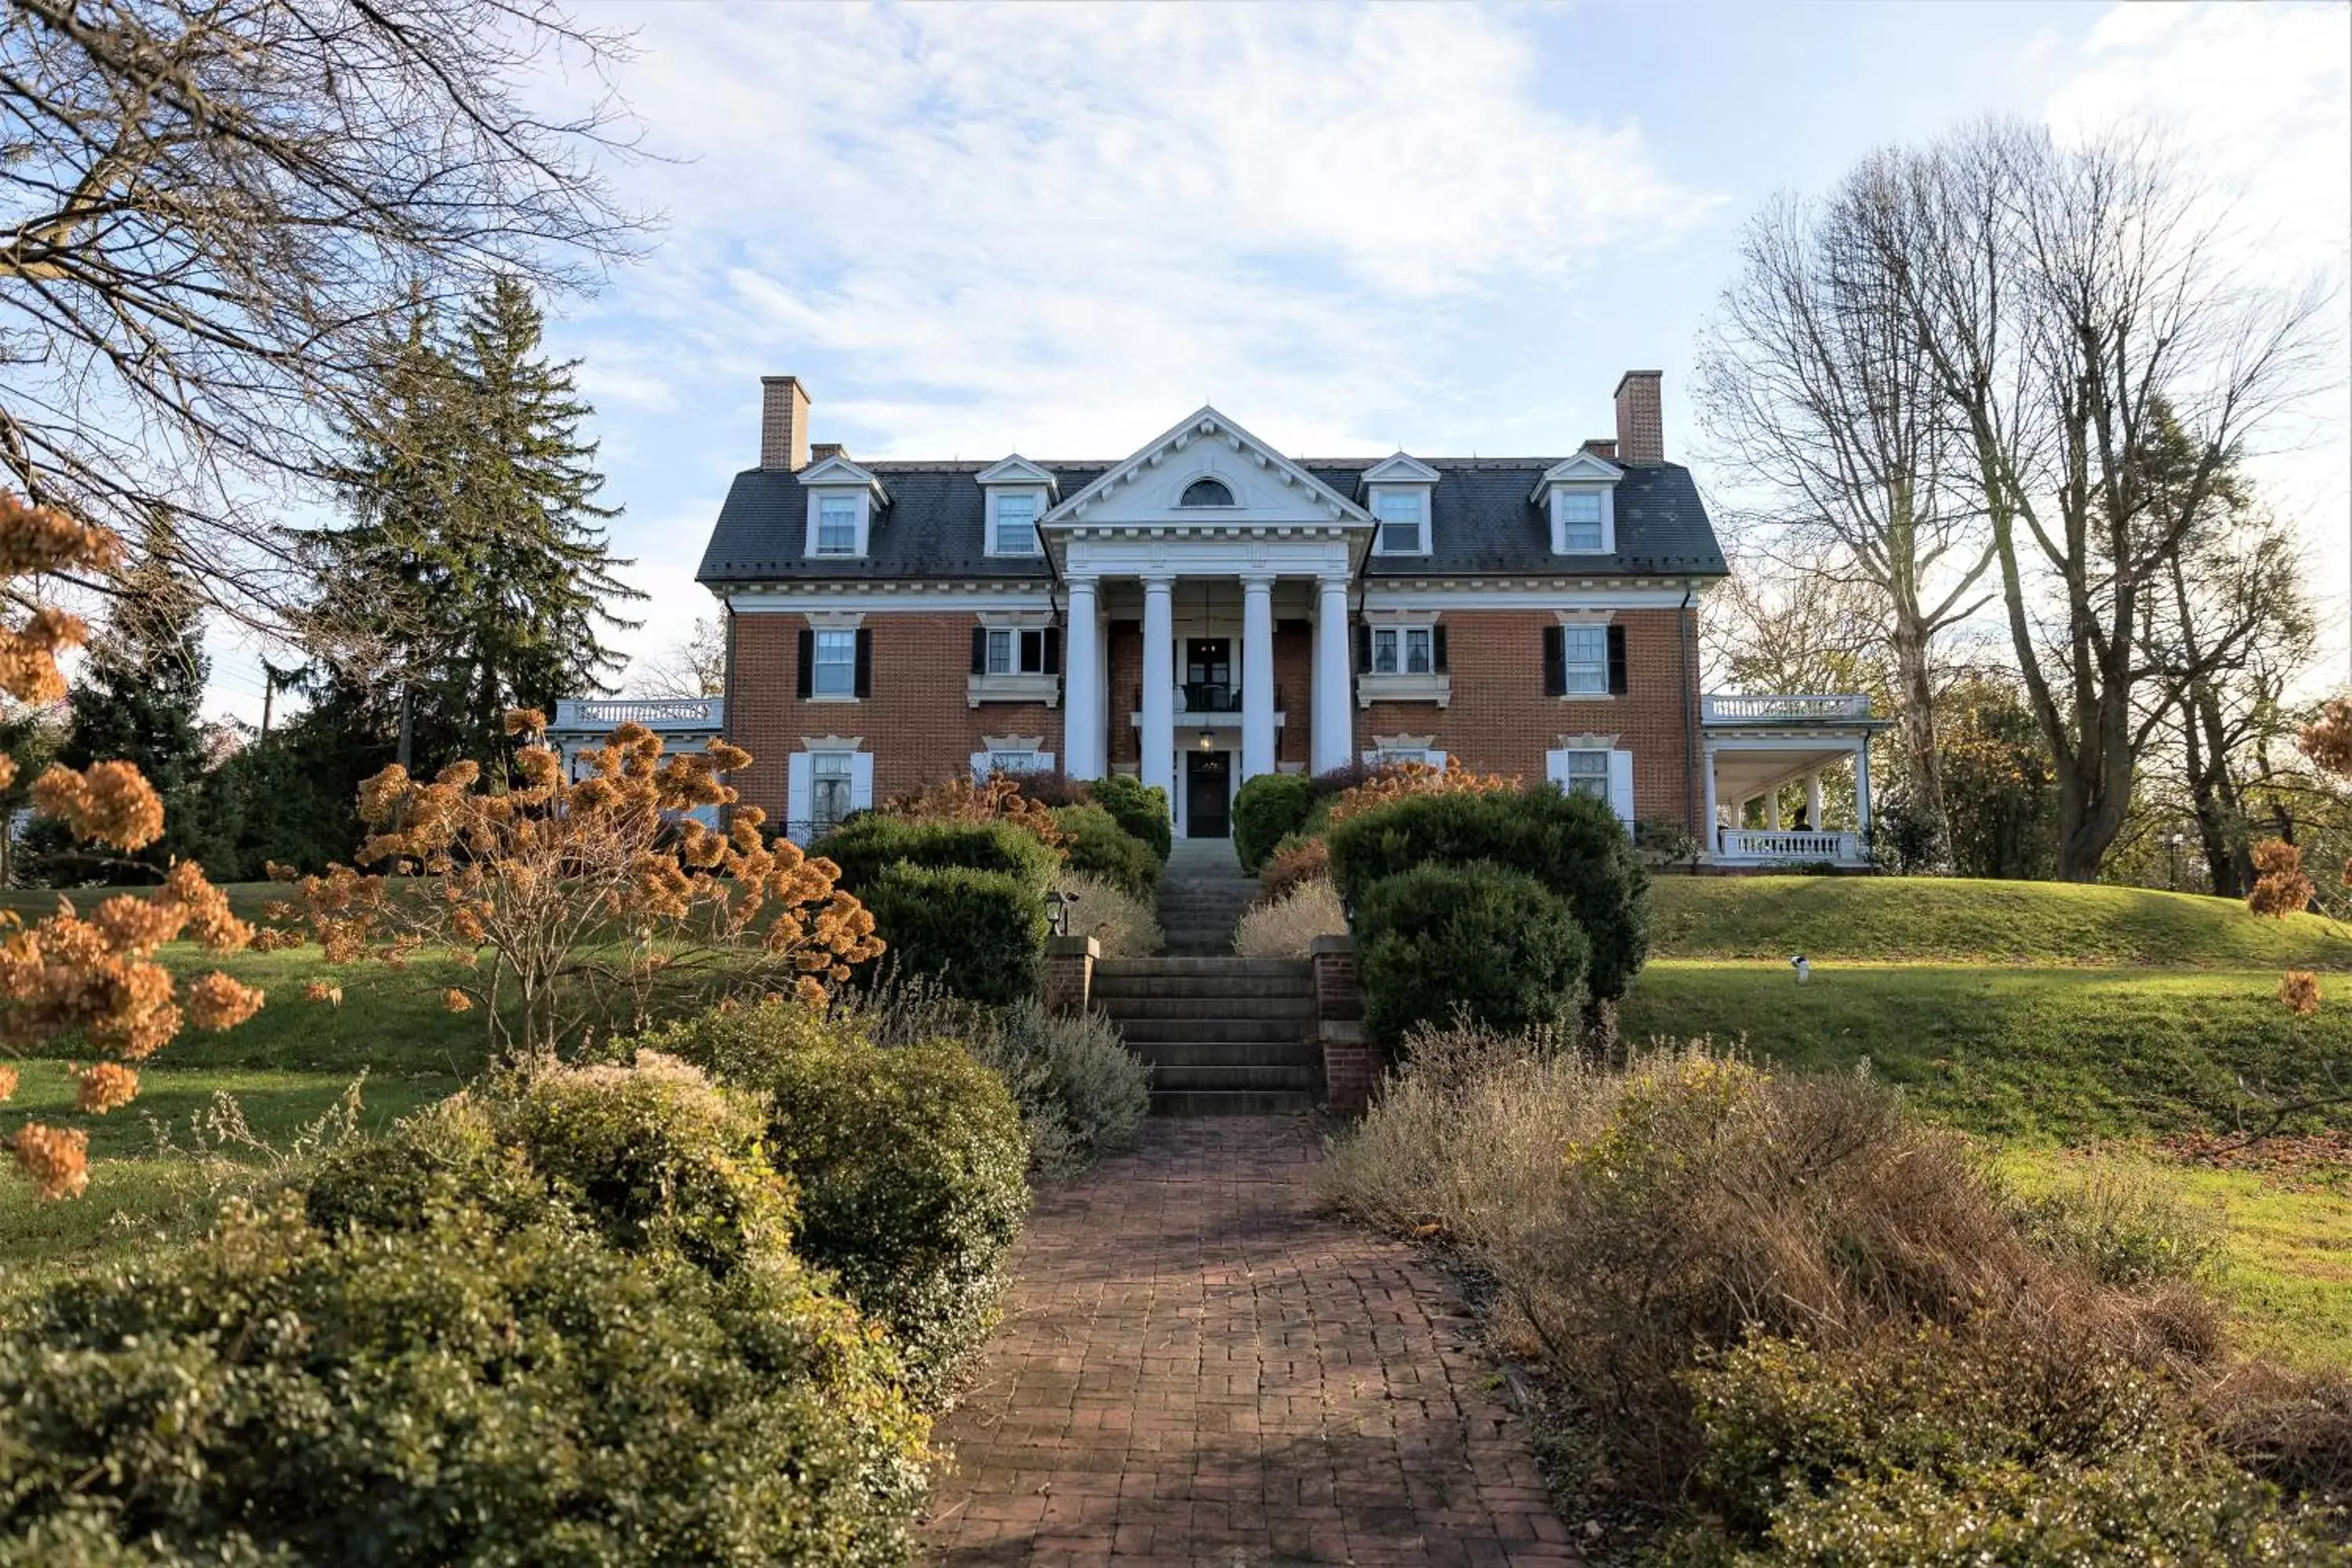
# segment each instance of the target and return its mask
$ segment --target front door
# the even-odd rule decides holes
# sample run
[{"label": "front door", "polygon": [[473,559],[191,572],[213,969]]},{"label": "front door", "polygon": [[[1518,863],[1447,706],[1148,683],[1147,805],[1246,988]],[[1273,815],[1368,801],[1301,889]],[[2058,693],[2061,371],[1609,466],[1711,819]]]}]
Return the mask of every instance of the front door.
[{"label": "front door", "polygon": [[1187,751],[1185,754],[1187,837],[1196,838],[1225,837],[1230,836],[1229,785],[1231,752],[1218,751]]}]

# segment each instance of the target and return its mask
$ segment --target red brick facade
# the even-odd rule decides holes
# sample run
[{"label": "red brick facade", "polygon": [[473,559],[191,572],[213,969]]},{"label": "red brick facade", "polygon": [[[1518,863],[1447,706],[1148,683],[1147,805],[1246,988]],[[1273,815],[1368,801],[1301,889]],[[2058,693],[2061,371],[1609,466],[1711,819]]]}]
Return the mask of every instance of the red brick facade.
[{"label": "red brick facade", "polygon": [[[1560,735],[1608,735],[1633,756],[1635,816],[1700,824],[1703,798],[1691,755],[1699,692],[1685,611],[1670,607],[1617,610],[1612,622],[1625,628],[1627,692],[1618,697],[1571,700],[1545,695],[1543,630],[1559,619],[1550,610],[1445,610],[1451,701],[1349,703],[1355,755],[1387,735],[1420,735],[1468,767],[1540,780]],[[862,620],[871,637],[870,695],[856,700],[797,699],[797,634],[811,622],[799,613],[746,613],[734,616],[728,711],[730,736],[753,754],[743,794],[780,823],[790,816],[787,759],[814,736],[857,737],[873,760],[874,801],[966,771],[988,736],[1034,736],[1066,766],[1061,710],[1035,703],[968,702],[967,687],[973,612],[872,610]],[[1303,769],[1311,758],[1313,634],[1309,622],[1284,620],[1275,627],[1276,688],[1286,722],[1277,738],[1277,760]],[[1113,771],[1133,771],[1139,761],[1139,736],[1131,721],[1141,681],[1141,626],[1131,619],[1110,624],[1106,670],[1108,755]]]}]

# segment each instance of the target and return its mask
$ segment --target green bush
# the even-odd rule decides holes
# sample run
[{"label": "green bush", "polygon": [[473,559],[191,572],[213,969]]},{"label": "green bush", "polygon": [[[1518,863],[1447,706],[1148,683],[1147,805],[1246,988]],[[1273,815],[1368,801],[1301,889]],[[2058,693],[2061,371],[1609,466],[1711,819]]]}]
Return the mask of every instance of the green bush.
[{"label": "green bush", "polygon": [[1785,1340],[1749,1338],[1688,1376],[1707,1448],[1696,1495],[1722,1545],[1761,1549],[1737,1560],[1758,1563],[2067,1565],[2102,1563],[2340,1561],[2340,1548],[2324,1548],[2314,1520],[2282,1505],[2275,1491],[2206,1452],[2171,1387],[2095,1342],[2051,1327],[1988,1321],[1824,1352]]},{"label": "green bush", "polygon": [[1063,862],[1061,855],[1028,830],[1004,822],[967,823],[906,819],[869,813],[850,820],[812,847],[810,853],[831,858],[840,869],[840,885],[864,899],[889,867],[898,864],[925,868],[960,868],[1007,874],[1042,896]]},{"label": "green bush", "polygon": [[2193,1206],[2147,1168],[2109,1159],[2060,1177],[2051,1187],[2015,1199],[2015,1215],[2026,1236],[2044,1249],[2078,1263],[2105,1283],[2129,1286],[2196,1279],[2209,1275],[2221,1260],[2223,1237],[2212,1214]]},{"label": "green bush", "polygon": [[1572,1022],[1582,1003],[1588,944],[1568,905],[1530,877],[1492,864],[1431,864],[1372,882],[1357,913],[1358,963],[1368,1026],[1377,1037],[1395,1042],[1418,1023],[1444,1024],[1461,1008],[1475,1023],[1504,1031]]},{"label": "green bush", "polygon": [[1315,781],[1307,775],[1272,773],[1255,776],[1242,783],[1234,802],[1232,829],[1235,853],[1246,873],[1256,875],[1276,846],[1287,837],[1304,830],[1317,800]]},{"label": "green bush", "polygon": [[33,1563],[504,1563],[888,1564],[904,1561],[925,1475],[924,1424],[895,1386],[894,1360],[845,1304],[819,1293],[786,1254],[721,1281],[659,1249],[636,1257],[612,1247],[551,1202],[520,1226],[459,1205],[394,1231],[313,1226],[292,1194],[270,1214],[236,1207],[208,1241],[66,1284],[24,1305],[0,1347],[0,1561]]},{"label": "green bush", "polygon": [[[780,998],[751,1008],[712,1013],[642,1037],[641,1046],[677,1055],[770,1096],[768,1153],[798,1187],[802,1225],[793,1244],[804,1258],[835,1272],[846,1295],[887,1326],[906,1353],[919,1389],[936,1395],[961,1358],[982,1341],[994,1320],[1004,1260],[1027,1209],[1027,1148],[1020,1110],[1003,1081],[958,1043],[934,1038],[888,1048],[875,1043],[891,1014],[821,1013]],[[913,987],[919,1007],[901,996],[899,1022],[926,1017],[963,1026],[985,1014],[965,1003]]]},{"label": "green bush", "polygon": [[1146,844],[1159,860],[1165,862],[1172,847],[1172,820],[1166,791],[1157,786],[1147,786],[1133,775],[1109,774],[1084,785],[1085,796],[1109,812],[1124,829]]},{"label": "green bush", "polygon": [[[887,961],[900,975],[933,977],[955,994],[978,1001],[1003,1004],[1035,994],[1041,984],[1049,928],[1043,889],[1004,871],[903,863],[890,865],[859,891],[889,950]],[[1005,833],[1034,842],[1029,836],[1006,828]]]},{"label": "green bush", "polygon": [[1095,804],[1057,808],[1052,813],[1055,825],[1069,839],[1064,847],[1068,871],[1107,881],[1139,899],[1149,900],[1155,896],[1161,871],[1161,860],[1144,841],[1127,830],[1108,809]]},{"label": "green bush", "polygon": [[1426,865],[1487,861],[1529,874],[1569,904],[1591,947],[1586,983],[1592,998],[1612,1002],[1622,995],[1647,956],[1647,877],[1623,828],[1604,801],[1546,785],[1524,792],[1411,795],[1349,818],[1329,830],[1331,873],[1348,909],[1360,910],[1375,881]]}]

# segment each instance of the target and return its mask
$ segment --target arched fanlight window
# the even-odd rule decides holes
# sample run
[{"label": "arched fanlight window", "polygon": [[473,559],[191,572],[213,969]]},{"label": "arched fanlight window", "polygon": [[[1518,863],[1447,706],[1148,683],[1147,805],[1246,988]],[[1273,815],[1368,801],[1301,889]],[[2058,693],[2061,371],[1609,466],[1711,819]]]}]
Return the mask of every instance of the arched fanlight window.
[{"label": "arched fanlight window", "polygon": [[1230,507],[1235,504],[1230,489],[1222,481],[1215,479],[1204,478],[1192,481],[1184,490],[1180,504],[1184,507]]}]

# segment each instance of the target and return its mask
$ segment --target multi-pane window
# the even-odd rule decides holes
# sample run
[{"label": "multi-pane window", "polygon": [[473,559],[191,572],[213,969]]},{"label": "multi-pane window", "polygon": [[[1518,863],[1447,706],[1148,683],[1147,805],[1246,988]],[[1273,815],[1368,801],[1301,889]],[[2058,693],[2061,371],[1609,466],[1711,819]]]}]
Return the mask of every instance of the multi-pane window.
[{"label": "multi-pane window", "polygon": [[1564,754],[1565,774],[1564,786],[1570,793],[1589,795],[1606,800],[1609,794],[1609,752],[1603,750],[1570,750]]},{"label": "multi-pane window", "polygon": [[1017,773],[1038,772],[1041,763],[1040,753],[1033,750],[1013,751],[996,750],[987,753],[991,773]]},{"label": "multi-pane window", "polygon": [[1045,630],[993,627],[985,629],[983,674],[995,675],[1046,673]]},{"label": "multi-pane window", "polygon": [[1432,632],[1428,627],[1379,627],[1372,630],[1372,673],[1381,675],[1407,674],[1429,674],[1433,671]]},{"label": "multi-pane window", "polygon": [[856,695],[856,630],[818,630],[814,633],[810,690],[814,696],[848,697]]},{"label": "multi-pane window", "polygon": [[811,837],[821,836],[839,825],[852,811],[853,779],[851,753],[841,752],[822,752],[811,753]]},{"label": "multi-pane window", "polygon": [[1379,548],[1381,553],[1420,553],[1422,549],[1423,497],[1411,491],[1387,491],[1376,495],[1373,511],[1380,524]]},{"label": "multi-pane window", "polygon": [[1571,626],[1563,627],[1564,691],[1570,694],[1606,694],[1609,690],[1608,651],[1608,627],[1604,626]]},{"label": "multi-pane window", "polygon": [[996,497],[993,553],[1000,555],[1033,555],[1038,553],[1036,529],[1036,498],[1031,494],[1006,494]]},{"label": "multi-pane window", "polygon": [[1564,492],[1558,499],[1561,525],[1562,549],[1566,552],[1600,552],[1603,547],[1603,499],[1599,493],[1589,492]]},{"label": "multi-pane window", "polygon": [[819,499],[816,553],[830,555],[851,555],[856,553],[857,498],[850,496],[825,496]]}]

